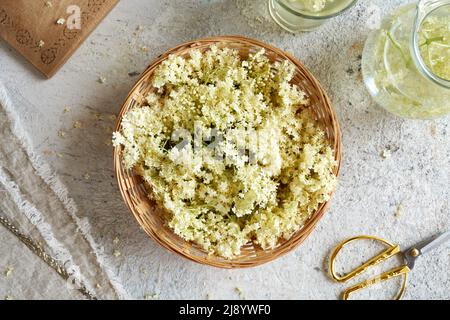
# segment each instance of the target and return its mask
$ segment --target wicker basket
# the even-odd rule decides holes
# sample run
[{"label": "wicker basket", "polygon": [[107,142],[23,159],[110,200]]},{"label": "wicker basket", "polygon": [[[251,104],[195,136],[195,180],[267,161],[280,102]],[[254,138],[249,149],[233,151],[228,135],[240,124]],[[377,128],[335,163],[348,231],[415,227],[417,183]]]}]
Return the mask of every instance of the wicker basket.
[{"label": "wicker basket", "polygon": [[[257,266],[275,259],[289,252],[306,239],[325,212],[328,203],[322,204],[318,210],[309,218],[303,228],[296,233],[287,241],[282,240],[275,249],[265,250],[256,245],[249,243],[242,248],[240,256],[230,260],[206,253],[197,245],[186,241],[174,234],[172,230],[167,226],[163,210],[153,201],[149,199],[147,187],[140,178],[131,170],[126,170],[122,163],[121,148],[117,146],[114,150],[114,162],[116,175],[121,193],[126,203],[133,214],[147,234],[165,248],[198,263],[224,268],[240,268]],[[338,164],[335,170],[336,176],[339,171],[341,156],[341,148],[339,124],[329,99],[319,83],[305,67],[292,56],[278,49],[255,40],[237,36],[223,36],[192,41],[173,48],[154,61],[142,75],[128,96],[119,114],[116,128],[117,132],[121,129],[120,124],[125,113],[134,108],[142,106],[145,102],[145,97],[152,89],[151,78],[156,67],[171,54],[180,55],[185,55],[193,48],[206,51],[210,45],[224,46],[238,50],[242,57],[247,57],[249,53],[255,52],[262,48],[266,48],[266,53],[273,62],[288,59],[296,65],[297,69],[293,82],[306,92],[311,101],[311,105],[318,120],[322,125],[334,150]]]}]

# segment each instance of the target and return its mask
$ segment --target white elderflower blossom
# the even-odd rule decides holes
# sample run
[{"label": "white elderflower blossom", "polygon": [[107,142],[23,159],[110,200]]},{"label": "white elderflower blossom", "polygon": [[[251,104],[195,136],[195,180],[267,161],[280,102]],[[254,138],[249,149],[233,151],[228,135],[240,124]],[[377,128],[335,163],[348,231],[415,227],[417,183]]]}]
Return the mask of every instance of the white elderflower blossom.
[{"label": "white elderflower blossom", "polygon": [[288,0],[289,2],[299,4],[303,6],[306,10],[313,12],[319,12],[325,9],[326,5],[334,1],[335,0]]},{"label": "white elderflower blossom", "polygon": [[152,195],[169,213],[169,225],[177,235],[200,246],[207,252],[229,258],[239,255],[242,246],[251,241],[265,248],[274,248],[281,238],[288,239],[303,226],[305,222],[321,203],[327,201],[336,184],[334,155],[322,131],[308,110],[309,102],[304,92],[291,83],[296,68],[289,62],[271,63],[263,50],[242,59],[236,50],[213,46],[204,53],[193,49],[188,57],[171,56],[158,67],[153,78],[154,91],[146,97],[147,106],[131,110],[123,118],[121,131],[113,134],[114,145],[123,147],[123,160],[126,168],[134,168],[152,188]]}]

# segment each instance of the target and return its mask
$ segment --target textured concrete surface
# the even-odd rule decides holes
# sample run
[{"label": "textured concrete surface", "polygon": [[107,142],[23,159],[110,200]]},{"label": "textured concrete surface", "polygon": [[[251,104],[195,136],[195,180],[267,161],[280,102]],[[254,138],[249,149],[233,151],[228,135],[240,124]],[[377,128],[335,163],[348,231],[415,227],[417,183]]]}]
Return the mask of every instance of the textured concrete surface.
[{"label": "textured concrete surface", "polygon": [[[413,121],[396,118],[375,105],[363,86],[359,69],[363,42],[370,31],[371,7],[380,6],[383,13],[410,1],[392,0],[361,1],[348,12],[311,33],[294,35],[288,34],[265,18],[255,19],[263,11],[253,10],[259,1],[201,0],[123,0],[55,77],[45,81],[4,43],[0,43],[0,78],[21,103],[17,104],[37,150],[49,161],[63,178],[80,209],[82,217],[87,217],[93,226],[91,233],[110,255],[110,262],[131,296],[139,300],[147,294],[158,293],[161,298],[203,299],[207,297],[239,299],[236,287],[241,288],[247,298],[300,299],[336,299],[343,287],[330,281],[326,273],[326,259],[332,247],[344,238],[361,234],[378,235],[406,247],[431,235],[450,229],[450,130],[448,117],[433,121]],[[340,183],[328,212],[308,240],[289,255],[261,267],[245,270],[220,270],[191,263],[163,249],[147,238],[123,203],[113,178],[110,139],[113,122],[111,115],[117,113],[125,96],[137,78],[133,73],[141,71],[156,57],[170,47],[194,38],[222,34],[241,34],[259,39],[291,52],[307,66],[321,82],[331,97],[341,123],[344,151]],[[421,259],[410,277],[406,299],[450,299],[450,251],[448,245]],[[368,253],[362,247],[348,252],[353,257],[340,260],[347,265],[356,263]],[[370,294],[376,298],[383,293],[382,287],[378,287]],[[388,159],[381,156],[384,150],[391,150]],[[61,130],[67,133],[63,139],[57,134]],[[74,128],[74,121],[79,121],[82,128]],[[103,85],[97,81],[99,77],[106,77]],[[0,251],[11,249],[1,243]],[[116,249],[122,254],[118,257],[112,255]],[[387,286],[393,291],[395,282]]]}]

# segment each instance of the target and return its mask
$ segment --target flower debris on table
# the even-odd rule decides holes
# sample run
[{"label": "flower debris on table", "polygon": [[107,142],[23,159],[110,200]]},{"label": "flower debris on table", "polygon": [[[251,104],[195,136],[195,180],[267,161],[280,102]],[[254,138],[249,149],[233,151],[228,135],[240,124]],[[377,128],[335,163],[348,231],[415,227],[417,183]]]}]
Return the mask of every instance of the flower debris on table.
[{"label": "flower debris on table", "polygon": [[403,210],[403,205],[401,202],[397,207],[395,211],[394,217],[395,216],[396,218],[400,218],[401,214],[402,216]]},{"label": "flower debris on table", "polygon": [[390,150],[389,149],[385,149],[381,151],[380,155],[383,159],[387,159],[391,158],[392,154]]},{"label": "flower debris on table", "polygon": [[61,139],[62,138],[66,137],[66,132],[62,130],[60,130],[58,131],[58,135]]},{"label": "flower debris on table", "polygon": [[141,273],[145,275],[149,274],[148,273],[146,269],[147,268],[141,267],[140,270]]},{"label": "flower debris on table", "polygon": [[7,267],[7,270],[6,268],[4,275],[5,273],[5,277],[9,277],[13,274],[14,270],[14,268],[12,267]]},{"label": "flower debris on table", "polygon": [[159,294],[155,293],[153,294],[145,294],[144,297],[145,300],[159,300],[160,297]]},{"label": "flower debris on table", "polygon": [[235,287],[235,291],[239,294],[239,298],[242,300],[245,300],[246,299],[245,295],[243,291],[240,287]]},{"label": "flower debris on table", "polygon": [[98,82],[102,84],[106,83],[106,78],[104,76],[100,76],[98,79]]}]

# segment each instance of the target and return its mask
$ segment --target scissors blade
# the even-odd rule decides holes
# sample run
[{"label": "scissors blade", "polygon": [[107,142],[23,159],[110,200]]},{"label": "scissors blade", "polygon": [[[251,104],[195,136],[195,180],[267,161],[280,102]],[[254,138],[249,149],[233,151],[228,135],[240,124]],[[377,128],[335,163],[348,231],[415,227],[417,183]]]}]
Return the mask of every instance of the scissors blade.
[{"label": "scissors blade", "polygon": [[450,240],[450,230],[446,232],[436,236],[427,241],[422,242],[415,246],[418,250],[419,249],[421,254],[426,254],[440,246]]},{"label": "scissors blade", "polygon": [[435,236],[430,239],[417,244],[414,246],[403,252],[404,253],[404,257],[407,263],[407,266],[412,270],[415,264],[415,260],[422,255],[427,253],[435,249],[450,240],[450,230],[446,232]]}]

